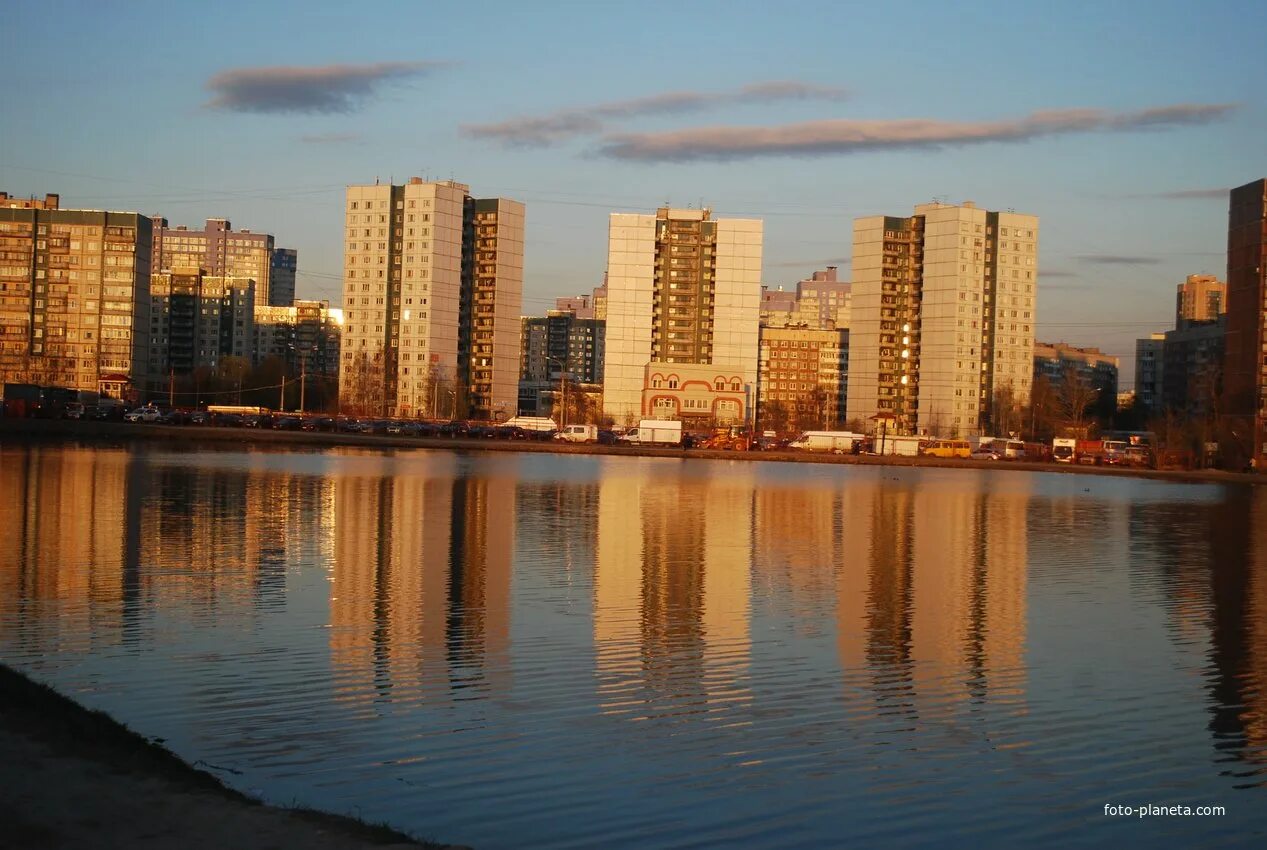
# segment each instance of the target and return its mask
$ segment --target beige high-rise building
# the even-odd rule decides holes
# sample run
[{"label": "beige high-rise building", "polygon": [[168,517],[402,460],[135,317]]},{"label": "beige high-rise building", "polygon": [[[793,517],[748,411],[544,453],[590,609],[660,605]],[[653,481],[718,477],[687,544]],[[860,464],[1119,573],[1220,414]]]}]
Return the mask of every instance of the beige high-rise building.
[{"label": "beige high-rise building", "polygon": [[501,405],[511,415],[516,407],[522,289],[523,205],[509,200],[475,201],[464,183],[412,179],[404,185],[348,186],[345,205],[345,241],[344,326],[340,380],[343,408],[371,415],[454,416],[466,405],[474,416],[488,416]]},{"label": "beige high-rise building", "polygon": [[0,381],[64,387],[122,397],[144,389],[147,367],[150,302],[151,219],[132,213],[57,209],[38,202],[33,206],[0,206]]},{"label": "beige high-rise building", "polygon": [[1196,322],[1215,321],[1226,312],[1226,284],[1211,274],[1188,275],[1183,283],[1177,285],[1176,300],[1176,327],[1181,328],[1184,322]]},{"label": "beige high-rise building", "polygon": [[[614,213],[610,216],[604,376],[604,414],[620,423],[635,421],[646,413],[643,392],[650,363],[714,365],[742,376],[743,390],[751,398],[756,389],[763,223],[759,220],[713,219],[709,210],[660,208],[655,215]],[[748,417],[748,402],[741,417]]]},{"label": "beige high-rise building", "polygon": [[936,203],[916,206],[913,217],[872,216],[854,220],[853,285],[847,418],[876,425],[875,418],[887,419],[887,431],[940,435],[966,435],[986,432],[1005,418],[1000,411],[1026,405],[1030,396],[1037,279],[1037,217],[1010,212],[989,212],[965,201],[961,206]]}]

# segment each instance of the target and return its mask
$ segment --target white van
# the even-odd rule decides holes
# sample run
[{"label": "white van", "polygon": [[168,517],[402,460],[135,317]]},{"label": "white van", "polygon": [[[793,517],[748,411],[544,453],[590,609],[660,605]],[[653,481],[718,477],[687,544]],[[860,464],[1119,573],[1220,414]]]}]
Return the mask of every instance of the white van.
[{"label": "white van", "polygon": [[555,439],[567,442],[580,443],[596,443],[598,439],[598,427],[594,425],[578,424],[580,425],[568,425],[559,433],[555,435]]}]

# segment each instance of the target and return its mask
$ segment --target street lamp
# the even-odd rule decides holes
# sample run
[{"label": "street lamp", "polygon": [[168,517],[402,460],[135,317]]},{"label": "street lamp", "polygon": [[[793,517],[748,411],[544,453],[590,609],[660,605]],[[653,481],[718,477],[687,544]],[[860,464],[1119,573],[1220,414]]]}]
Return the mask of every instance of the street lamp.
[{"label": "street lamp", "polygon": [[557,358],[546,355],[545,359],[550,362],[557,363],[560,367],[560,394],[561,398],[560,407],[561,412],[560,417],[559,427],[562,432],[566,424],[567,410],[566,412],[567,390],[566,379],[567,375],[565,362]]},{"label": "street lamp", "polygon": [[[305,412],[306,372],[306,357],[309,352],[308,346],[300,346],[293,342],[288,344],[288,348],[299,354],[301,365],[300,392],[300,409],[301,417]],[[285,382],[283,374],[283,387]]]}]

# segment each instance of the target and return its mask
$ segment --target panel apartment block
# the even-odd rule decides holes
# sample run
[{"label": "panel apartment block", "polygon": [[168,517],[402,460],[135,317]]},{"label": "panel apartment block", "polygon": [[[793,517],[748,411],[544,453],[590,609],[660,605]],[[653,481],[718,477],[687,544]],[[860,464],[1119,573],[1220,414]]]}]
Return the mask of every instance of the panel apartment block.
[{"label": "panel apartment block", "polygon": [[47,208],[42,201],[34,206],[0,206],[0,380],[67,387],[119,396],[144,387],[147,365],[152,234],[150,219],[138,214]]},{"label": "panel apartment block", "polygon": [[[523,207],[515,202],[498,200],[485,210],[485,237],[494,243],[486,253],[491,262],[476,263],[476,205],[467,185],[451,181],[427,182],[415,177],[403,185],[348,186],[345,204],[345,240],[344,327],[340,381],[343,407],[372,415],[425,416],[453,409],[458,399],[473,396],[468,365],[459,361],[460,339],[492,348],[490,365],[478,369],[481,378],[492,375],[481,397],[503,403],[508,414],[515,410],[522,275]],[[481,324],[478,344],[472,323],[478,317]],[[497,293],[505,274],[505,290]],[[476,289],[484,298],[476,305]],[[471,309],[463,310],[464,297]]]},{"label": "panel apartment block", "polygon": [[297,253],[296,249],[274,248],[271,259],[268,301],[269,306],[289,307],[294,303],[297,268]]},{"label": "panel apartment block", "polygon": [[253,354],[255,283],[251,278],[216,277],[204,275],[199,268],[179,269],[153,274],[150,287],[149,368],[151,391],[161,389],[172,376],[188,374],[200,367],[216,368],[224,357],[237,357],[249,362]]},{"label": "panel apartment block", "polygon": [[524,239],[524,205],[507,199],[467,199],[470,268],[462,292],[458,363],[462,369],[461,382],[466,387],[469,415],[478,419],[504,419],[516,415],[520,361],[520,322],[522,310]]},{"label": "panel apartment block", "polygon": [[654,215],[615,213],[610,217],[604,376],[604,414],[622,423],[640,418],[648,362],[715,365],[742,375],[744,384],[755,392],[760,304],[762,222],[758,220],[712,219],[709,211],[662,208]]},{"label": "panel apartment block", "polygon": [[853,275],[848,418],[869,421],[878,416],[889,418],[888,428],[902,433],[973,434],[989,428],[995,405],[1026,405],[1032,382],[1032,355],[1037,277],[1037,218],[1021,214],[987,212],[966,201],[963,205],[930,204],[917,206],[911,218],[876,216],[854,221]]},{"label": "panel apartment block", "polygon": [[1223,391],[1224,411],[1230,418],[1230,430],[1242,435],[1233,450],[1239,456],[1257,458],[1261,465],[1264,445],[1264,406],[1267,402],[1267,356],[1264,352],[1267,335],[1264,322],[1267,315],[1267,179],[1260,179],[1232,190],[1230,194],[1227,265],[1227,311]]}]

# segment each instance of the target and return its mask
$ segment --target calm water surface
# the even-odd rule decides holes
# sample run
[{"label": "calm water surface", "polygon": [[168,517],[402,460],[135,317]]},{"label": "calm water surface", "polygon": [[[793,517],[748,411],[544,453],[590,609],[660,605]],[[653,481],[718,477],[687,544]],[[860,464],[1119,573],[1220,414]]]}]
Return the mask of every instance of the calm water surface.
[{"label": "calm water surface", "polygon": [[[344,811],[483,850],[514,847],[1135,846],[1267,846],[1267,491],[1061,474],[508,454],[206,451],[156,447],[27,446],[0,445],[0,658],[269,800]],[[1224,805],[1225,817],[1105,818],[1104,804]]]}]

